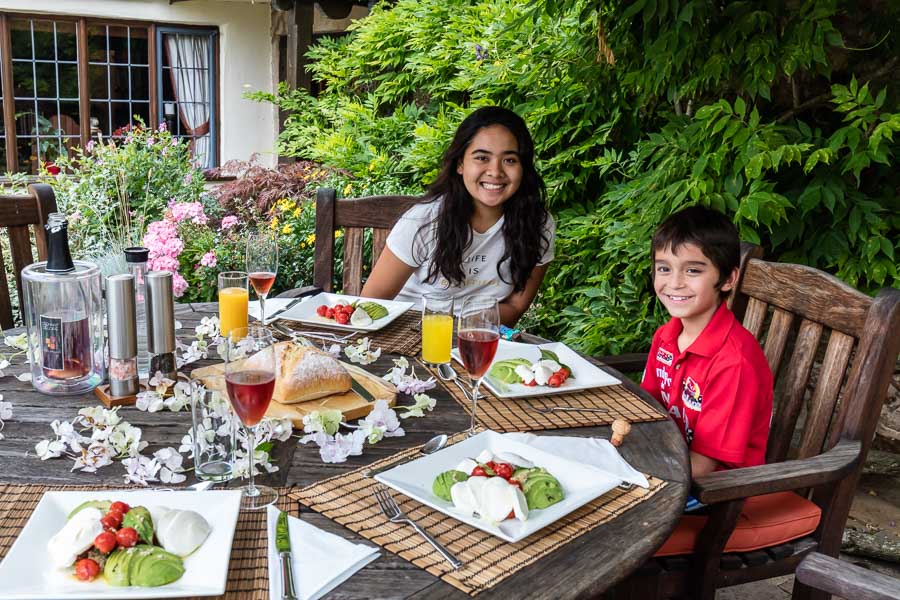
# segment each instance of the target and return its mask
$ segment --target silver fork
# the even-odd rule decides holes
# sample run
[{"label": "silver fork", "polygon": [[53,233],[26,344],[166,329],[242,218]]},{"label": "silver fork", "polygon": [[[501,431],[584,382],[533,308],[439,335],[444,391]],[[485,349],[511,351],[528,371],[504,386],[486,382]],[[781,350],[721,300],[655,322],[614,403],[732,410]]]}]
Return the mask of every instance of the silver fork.
[{"label": "silver fork", "polygon": [[457,559],[428,533],[402,511],[388,490],[384,486],[379,486],[374,490],[374,495],[384,515],[393,523],[406,523],[410,525],[438,551],[450,564],[455,569],[461,568],[462,562]]},{"label": "silver fork", "polygon": [[342,336],[324,331],[294,331],[279,323],[276,323],[271,326],[284,335],[293,338],[298,336],[312,338],[339,343],[348,340],[359,333],[354,331]]},{"label": "silver fork", "polygon": [[528,406],[530,409],[543,414],[549,414],[555,411],[570,412],[585,412],[608,413],[608,409],[598,408],[583,408],[563,406],[543,407]]}]

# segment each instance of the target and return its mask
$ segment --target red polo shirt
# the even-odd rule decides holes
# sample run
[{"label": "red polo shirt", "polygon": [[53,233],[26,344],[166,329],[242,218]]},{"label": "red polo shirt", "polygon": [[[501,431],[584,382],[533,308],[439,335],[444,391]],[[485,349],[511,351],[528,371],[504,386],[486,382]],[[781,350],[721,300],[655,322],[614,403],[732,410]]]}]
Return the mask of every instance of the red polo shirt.
[{"label": "red polo shirt", "polygon": [[675,317],[657,330],[654,336],[641,387],[656,398],[668,411],[670,416],[679,426],[691,450],[721,463],[728,469],[764,464],[772,411],[773,379],[765,356],[756,339],[735,318],[732,312],[722,303],[700,335],[683,353],[678,350],[677,340],[682,330],[681,320]]}]

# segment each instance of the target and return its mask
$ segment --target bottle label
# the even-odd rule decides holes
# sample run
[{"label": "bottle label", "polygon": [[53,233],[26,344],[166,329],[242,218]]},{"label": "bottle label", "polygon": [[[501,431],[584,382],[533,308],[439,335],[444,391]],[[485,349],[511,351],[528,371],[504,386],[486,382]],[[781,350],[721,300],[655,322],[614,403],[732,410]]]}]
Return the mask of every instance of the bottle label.
[{"label": "bottle label", "polygon": [[54,318],[45,316],[40,316],[40,325],[42,344],[42,366],[47,370],[63,370],[63,359],[62,320],[58,318]]}]

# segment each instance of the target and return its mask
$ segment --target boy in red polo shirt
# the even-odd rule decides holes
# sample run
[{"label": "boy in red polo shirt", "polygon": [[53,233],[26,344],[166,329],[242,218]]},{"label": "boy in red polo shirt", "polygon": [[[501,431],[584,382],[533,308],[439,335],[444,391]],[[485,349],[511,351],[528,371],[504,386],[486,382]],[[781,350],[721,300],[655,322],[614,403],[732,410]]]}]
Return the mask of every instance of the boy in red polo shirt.
[{"label": "boy in red polo shirt", "polygon": [[717,470],[764,464],[772,410],[773,380],[766,358],[755,337],[739,323],[723,301],[737,281],[740,257],[740,244],[737,230],[725,215],[707,207],[693,206],[671,215],[656,231],[652,241],[654,291],[672,318],[655,332],[641,386],[664,406],[683,433],[689,448],[693,478]]}]

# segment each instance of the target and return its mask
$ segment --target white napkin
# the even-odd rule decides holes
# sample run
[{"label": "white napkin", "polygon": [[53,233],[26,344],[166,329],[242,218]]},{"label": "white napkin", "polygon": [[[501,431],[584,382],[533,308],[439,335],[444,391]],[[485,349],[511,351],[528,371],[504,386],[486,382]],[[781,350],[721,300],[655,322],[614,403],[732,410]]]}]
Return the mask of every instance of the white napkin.
[{"label": "white napkin", "polygon": [[[277,311],[283,308],[295,298],[268,298],[266,301],[266,316],[267,320]],[[254,319],[259,320],[260,314],[260,309],[259,300],[248,302],[248,312]]]},{"label": "white napkin", "polygon": [[508,433],[502,435],[513,441],[529,445],[551,454],[582,464],[586,464],[604,471],[626,482],[646,488],[650,485],[645,476],[623,459],[615,447],[605,439],[555,436],[539,436],[529,433]]},{"label": "white napkin", "polygon": [[[378,557],[378,549],[348,541],[338,536],[321,530],[299,519],[288,516],[288,527],[291,544],[295,594],[302,600],[315,600],[328,593],[366,565]],[[276,522],[281,511],[273,506],[267,506],[267,517],[270,599],[281,599],[281,560],[275,546]]]}]

